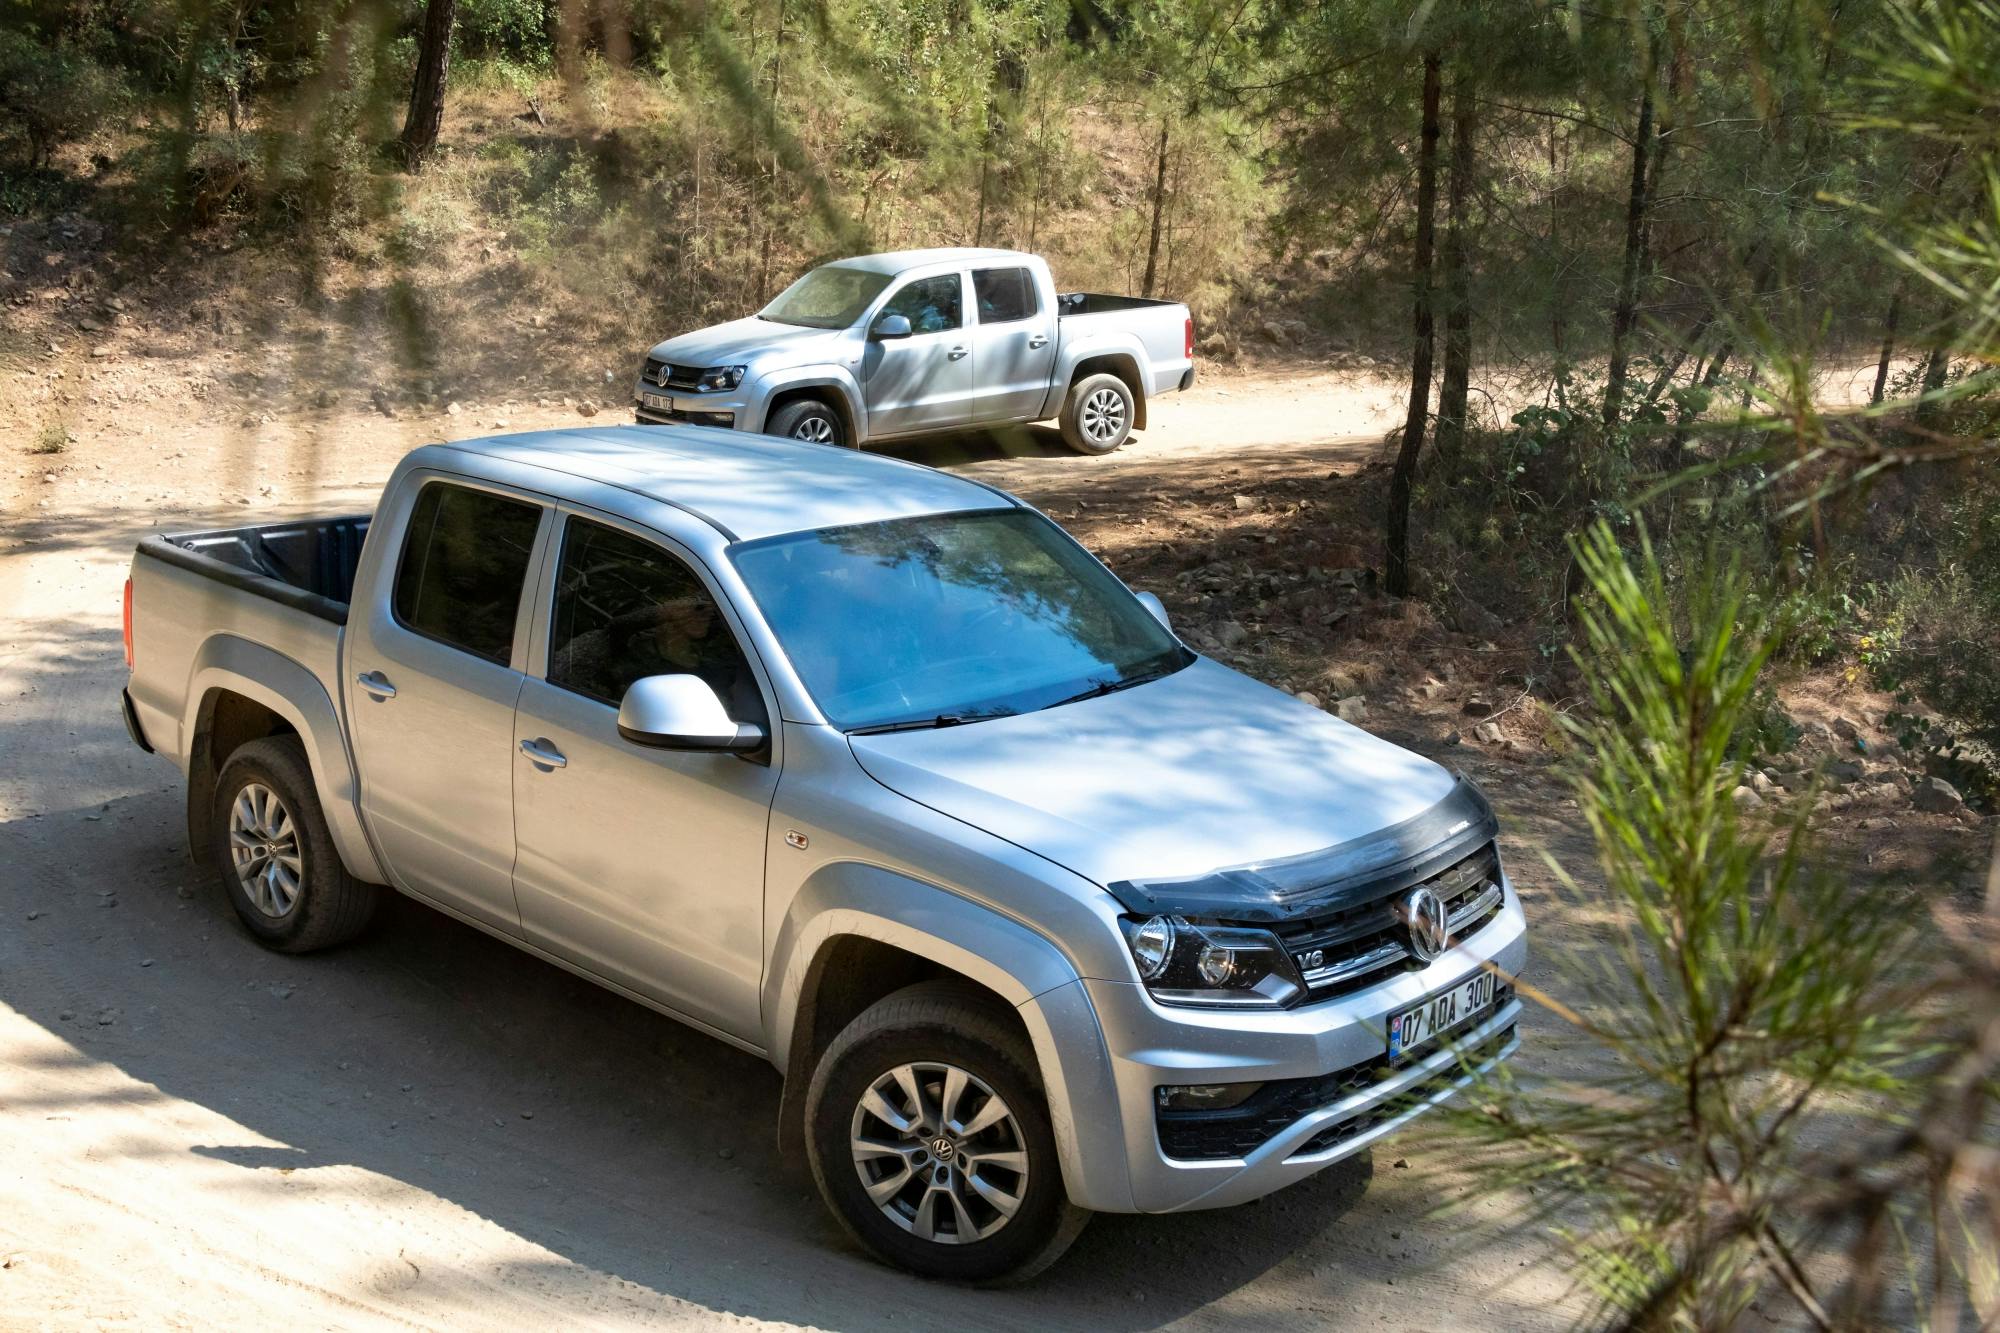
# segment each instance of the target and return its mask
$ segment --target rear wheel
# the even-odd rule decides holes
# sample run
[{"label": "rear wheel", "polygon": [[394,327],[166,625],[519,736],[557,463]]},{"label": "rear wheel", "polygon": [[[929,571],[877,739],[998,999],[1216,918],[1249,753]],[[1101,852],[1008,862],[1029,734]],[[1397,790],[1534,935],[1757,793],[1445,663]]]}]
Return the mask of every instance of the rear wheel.
[{"label": "rear wheel", "polygon": [[1068,1202],[1044,1097],[1025,1038],[981,991],[956,983],[927,983],[900,991],[869,1008],[835,1038],[815,1070],[806,1108],[809,1163],[825,1201],[852,1236],[882,1259],[925,1276],[973,1282],[1026,1279],[1048,1267],[1067,1249],[1090,1215]]},{"label": "rear wheel", "polygon": [[837,410],[822,399],[809,397],[794,400],[785,404],[772,414],[767,424],[766,433],[816,443],[842,447],[848,444],[845,426]]},{"label": "rear wheel", "polygon": [[1135,402],[1131,388],[1119,377],[1109,374],[1095,374],[1080,380],[1070,388],[1060,418],[1061,432],[1066,443],[1077,452],[1089,455],[1102,455],[1115,451],[1130,438],[1135,411]]},{"label": "rear wheel", "polygon": [[293,736],[274,736],[247,743],[233,753],[223,767],[215,792],[212,833],[218,872],[239,919],[259,942],[279,952],[301,953],[345,942],[365,929],[379,905],[380,887],[354,879],[341,861],[317,799],[316,789],[302,744]]}]

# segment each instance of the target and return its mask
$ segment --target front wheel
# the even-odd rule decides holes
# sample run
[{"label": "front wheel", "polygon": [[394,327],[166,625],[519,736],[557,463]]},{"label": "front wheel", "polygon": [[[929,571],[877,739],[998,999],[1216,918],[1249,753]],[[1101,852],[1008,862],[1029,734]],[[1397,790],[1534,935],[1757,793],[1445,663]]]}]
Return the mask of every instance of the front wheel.
[{"label": "front wheel", "polygon": [[1068,1202],[1045,1100],[1029,1045],[1012,1020],[971,986],[928,982],[899,991],[870,1007],[833,1040],[814,1073],[806,1105],[808,1158],[823,1198],[850,1235],[880,1258],[923,1276],[970,1282],[1022,1280],[1042,1271],[1067,1249],[1090,1215]]},{"label": "front wheel", "polygon": [[1066,398],[1059,422],[1063,439],[1076,452],[1088,455],[1102,455],[1115,451],[1130,438],[1135,412],[1135,400],[1131,389],[1119,376],[1096,373],[1073,384]]},{"label": "front wheel", "polygon": [[848,445],[847,434],[840,414],[829,404],[818,398],[801,398],[785,404],[771,415],[766,428],[768,434],[838,447]]}]

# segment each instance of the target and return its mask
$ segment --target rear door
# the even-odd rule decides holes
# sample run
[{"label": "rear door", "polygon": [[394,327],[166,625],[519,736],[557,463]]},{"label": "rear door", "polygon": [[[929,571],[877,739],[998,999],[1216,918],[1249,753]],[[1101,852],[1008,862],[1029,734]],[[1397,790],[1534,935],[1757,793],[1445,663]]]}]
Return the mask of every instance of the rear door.
[{"label": "rear door", "polygon": [[978,424],[1032,419],[1040,414],[1048,389],[1056,352],[1053,336],[1054,312],[1041,310],[1038,290],[1028,267],[1015,265],[976,269],[970,273],[976,320],[972,340],[975,389],[972,422]]},{"label": "rear door", "polygon": [[909,279],[893,290],[871,321],[871,328],[885,317],[897,313],[909,319],[913,333],[907,338],[866,342],[861,376],[872,437],[966,426],[971,420],[975,361],[965,316],[964,273],[954,272]]},{"label": "rear door", "polygon": [[565,508],[562,531],[538,611],[535,659],[519,701],[513,771],[519,854],[515,877],[525,935],[534,944],[729,1035],[760,1044],[764,860],[777,765],[727,754],[665,751],[628,742],[617,729],[618,702],[634,680],[655,674],[696,674],[713,686],[734,718],[769,726],[775,714],[728,615],[693,560],[647,531],[606,515]]},{"label": "rear door", "polygon": [[530,583],[554,520],[547,499],[483,482],[415,473],[402,493],[408,520],[378,522],[377,531],[404,533],[388,595],[364,590],[349,625],[345,689],[365,812],[388,874],[404,889],[457,908],[512,935],[520,932],[512,878],[515,849],[512,787],[515,707],[524,680]]}]

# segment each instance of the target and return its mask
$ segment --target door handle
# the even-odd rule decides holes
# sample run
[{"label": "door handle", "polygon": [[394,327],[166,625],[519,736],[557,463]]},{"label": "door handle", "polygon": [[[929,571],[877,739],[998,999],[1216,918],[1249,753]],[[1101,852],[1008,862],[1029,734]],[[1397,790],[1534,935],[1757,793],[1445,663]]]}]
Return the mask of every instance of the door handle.
[{"label": "door handle", "polygon": [[1027,345],[1031,349],[1038,349],[1047,345],[1050,339],[1045,335],[1037,334],[1030,338]]},{"label": "door handle", "polygon": [[540,766],[552,769],[566,768],[567,759],[554,745],[543,738],[521,740],[519,750],[534,763]]},{"label": "door handle", "polygon": [[962,358],[969,354],[969,349],[964,346],[958,346],[951,348],[948,352],[948,358],[955,361]]},{"label": "door handle", "polygon": [[357,677],[357,683],[368,693],[375,698],[384,700],[396,697],[397,690],[381,672],[377,671],[361,672]]}]

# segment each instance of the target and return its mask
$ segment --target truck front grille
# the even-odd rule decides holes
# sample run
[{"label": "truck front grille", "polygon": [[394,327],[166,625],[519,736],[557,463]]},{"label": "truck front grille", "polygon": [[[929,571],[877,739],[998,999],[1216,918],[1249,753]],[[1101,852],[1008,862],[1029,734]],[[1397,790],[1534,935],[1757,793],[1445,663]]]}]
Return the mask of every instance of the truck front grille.
[{"label": "truck front grille", "polygon": [[696,389],[704,368],[671,364],[649,357],[646,361],[642,376],[647,383],[663,388],[692,391]]},{"label": "truck front grille", "polygon": [[[1396,972],[1421,965],[1409,948],[1407,929],[1395,915],[1394,903],[1415,886],[1405,886],[1334,913],[1278,928],[1280,938],[1299,967],[1311,1000],[1319,1000],[1360,989]],[[1422,882],[1445,901],[1450,936],[1455,944],[1471,937],[1493,919],[1503,903],[1497,850],[1491,842]]]},{"label": "truck front grille", "polygon": [[[1390,1059],[1386,1056],[1319,1076],[1268,1082],[1241,1106],[1217,1111],[1176,1111],[1156,1108],[1156,1128],[1163,1153],[1178,1160],[1220,1160],[1244,1157],[1305,1116],[1367,1090],[1417,1061],[1434,1055],[1438,1048],[1428,1044],[1416,1055]],[[1351,1137],[1364,1133],[1367,1126],[1355,1127],[1356,1121],[1371,1116],[1370,1125],[1397,1114],[1443,1081],[1458,1078],[1463,1068],[1483,1065],[1512,1039],[1515,1029],[1510,1025],[1503,1033],[1462,1052],[1460,1060],[1446,1066],[1437,1077],[1381,1104],[1380,1115],[1372,1107],[1312,1138],[1293,1155],[1306,1155],[1326,1150],[1333,1143],[1319,1144],[1337,1129]],[[1512,986],[1502,986],[1497,993],[1495,1009],[1478,1015],[1484,1021],[1513,1001]]]}]

